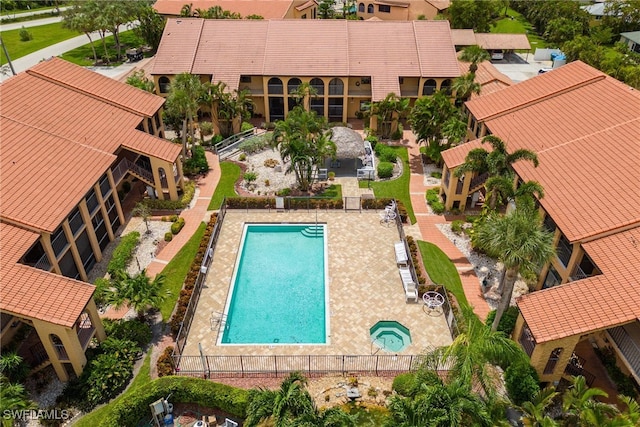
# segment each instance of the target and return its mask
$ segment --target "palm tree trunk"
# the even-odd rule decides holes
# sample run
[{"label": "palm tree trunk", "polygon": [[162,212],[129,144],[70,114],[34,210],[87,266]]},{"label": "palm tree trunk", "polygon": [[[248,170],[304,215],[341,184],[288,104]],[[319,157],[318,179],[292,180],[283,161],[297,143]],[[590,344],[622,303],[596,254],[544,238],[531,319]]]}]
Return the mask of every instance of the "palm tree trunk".
[{"label": "palm tree trunk", "polygon": [[183,160],[187,159],[187,119],[186,115],[183,121],[182,142],[182,152]]},{"label": "palm tree trunk", "polygon": [[87,32],[85,33],[90,41],[90,44],[92,51],[94,59],[94,63],[98,64],[97,63],[97,55],[95,47],[93,43],[92,36],[91,38],[90,32]]},{"label": "palm tree trunk", "polygon": [[519,266],[515,266],[507,269],[505,273],[504,288],[505,288],[503,293],[499,304],[496,311],[496,315],[491,328],[492,331],[496,331],[498,327],[500,321],[504,313],[510,305],[512,295],[519,268]]}]

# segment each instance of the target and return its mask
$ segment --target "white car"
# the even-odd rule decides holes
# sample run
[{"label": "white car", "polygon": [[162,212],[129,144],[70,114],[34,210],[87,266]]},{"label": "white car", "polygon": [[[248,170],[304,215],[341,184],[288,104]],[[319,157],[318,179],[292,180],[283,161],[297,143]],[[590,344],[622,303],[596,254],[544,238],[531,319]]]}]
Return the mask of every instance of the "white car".
[{"label": "white car", "polygon": [[491,59],[494,60],[500,60],[504,59],[504,54],[502,50],[496,50],[491,52]]}]

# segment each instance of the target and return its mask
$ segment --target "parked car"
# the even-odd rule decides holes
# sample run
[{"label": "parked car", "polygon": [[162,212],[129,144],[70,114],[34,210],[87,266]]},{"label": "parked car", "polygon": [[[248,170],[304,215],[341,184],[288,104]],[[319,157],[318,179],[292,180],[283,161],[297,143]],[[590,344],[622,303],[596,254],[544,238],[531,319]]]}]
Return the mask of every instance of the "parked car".
[{"label": "parked car", "polygon": [[491,59],[494,60],[500,60],[504,59],[504,54],[503,50],[493,50],[491,54]]}]

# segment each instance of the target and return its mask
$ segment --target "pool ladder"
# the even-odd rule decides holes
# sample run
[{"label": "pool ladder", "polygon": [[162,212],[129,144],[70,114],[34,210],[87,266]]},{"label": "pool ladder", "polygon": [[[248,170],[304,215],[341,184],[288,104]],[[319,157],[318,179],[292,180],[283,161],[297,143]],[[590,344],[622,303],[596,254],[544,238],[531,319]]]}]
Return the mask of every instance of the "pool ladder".
[{"label": "pool ladder", "polygon": [[324,236],[324,227],[321,225],[309,225],[301,230],[301,234],[307,237],[320,237]]},{"label": "pool ladder", "polygon": [[217,327],[218,331],[224,325],[226,325],[227,317],[224,313],[215,311],[213,311],[211,315],[211,330],[215,330]]}]

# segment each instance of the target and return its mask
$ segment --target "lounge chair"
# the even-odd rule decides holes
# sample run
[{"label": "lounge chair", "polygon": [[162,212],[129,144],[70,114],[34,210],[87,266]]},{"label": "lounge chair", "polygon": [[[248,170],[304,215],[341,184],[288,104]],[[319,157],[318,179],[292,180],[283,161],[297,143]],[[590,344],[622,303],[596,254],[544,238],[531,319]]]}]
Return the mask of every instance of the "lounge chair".
[{"label": "lounge chair", "polygon": [[409,284],[413,284],[415,287],[415,283],[413,277],[412,277],[410,269],[406,267],[401,267],[400,269],[399,267],[399,272],[403,285],[403,287],[405,287]]},{"label": "lounge chair", "polygon": [[398,242],[394,244],[395,247],[395,251],[396,261],[398,265],[407,266],[408,262],[408,257],[405,246],[404,242]]},{"label": "lounge chair", "polygon": [[418,301],[418,291],[414,283],[411,283],[404,286],[405,294],[405,299],[407,303],[411,300],[412,300],[417,303]]}]

